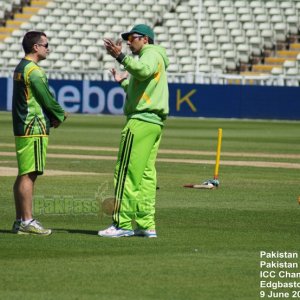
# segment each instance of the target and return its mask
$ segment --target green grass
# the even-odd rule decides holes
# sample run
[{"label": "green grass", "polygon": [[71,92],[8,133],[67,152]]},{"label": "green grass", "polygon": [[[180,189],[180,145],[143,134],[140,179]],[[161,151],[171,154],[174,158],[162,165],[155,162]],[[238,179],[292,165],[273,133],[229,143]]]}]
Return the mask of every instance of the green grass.
[{"label": "green grass", "polygon": [[[156,214],[158,239],[127,238],[119,239],[108,239],[97,237],[96,232],[110,224],[110,217],[97,213],[81,211],[65,214],[44,213],[35,217],[54,230],[54,234],[48,237],[22,236],[9,233],[14,217],[12,190],[15,177],[0,177],[0,293],[1,299],[158,299],[187,299],[230,300],[259,299],[259,252],[263,250],[272,251],[299,251],[300,223],[298,202],[300,177],[299,169],[264,168],[222,165],[222,161],[229,160],[273,161],[299,163],[300,159],[240,157],[221,156],[220,177],[221,185],[219,189],[213,190],[184,189],[182,185],[186,183],[199,183],[212,177],[214,165],[157,162],[158,175],[157,210]],[[161,149],[182,149],[200,151],[216,151],[217,128],[223,127],[222,152],[285,154],[300,154],[300,122],[203,119],[182,119],[170,118],[164,131]],[[106,173],[98,176],[41,176],[37,182],[35,192],[36,199],[70,199],[74,201],[96,201],[100,191],[103,197],[113,196],[112,178],[115,160],[93,160],[48,158],[46,169]],[[51,132],[50,145],[118,147],[120,131],[124,123],[123,117],[72,115],[62,127]],[[14,152],[13,140],[10,113],[0,113],[1,132],[0,152]],[[56,150],[52,148],[47,153],[68,153],[117,156],[115,151]],[[0,166],[16,167],[15,158],[0,155]],[[159,158],[189,158],[186,154],[159,154]],[[192,159],[215,159],[212,155],[190,157]]]}]

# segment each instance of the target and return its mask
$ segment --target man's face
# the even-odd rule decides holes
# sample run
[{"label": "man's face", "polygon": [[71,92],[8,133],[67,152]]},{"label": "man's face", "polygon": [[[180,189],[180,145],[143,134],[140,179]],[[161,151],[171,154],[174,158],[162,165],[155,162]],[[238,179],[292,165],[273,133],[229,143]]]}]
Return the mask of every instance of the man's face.
[{"label": "man's face", "polygon": [[144,45],[148,43],[148,38],[145,36],[140,35],[135,33],[132,33],[134,34],[128,36],[127,44],[132,52],[133,54],[138,55],[141,50],[142,49]]},{"label": "man's face", "polygon": [[46,59],[46,58],[49,53],[48,42],[47,37],[43,36],[42,35],[38,43],[36,44],[35,45],[36,48],[35,48],[38,55],[39,60],[43,60]]}]

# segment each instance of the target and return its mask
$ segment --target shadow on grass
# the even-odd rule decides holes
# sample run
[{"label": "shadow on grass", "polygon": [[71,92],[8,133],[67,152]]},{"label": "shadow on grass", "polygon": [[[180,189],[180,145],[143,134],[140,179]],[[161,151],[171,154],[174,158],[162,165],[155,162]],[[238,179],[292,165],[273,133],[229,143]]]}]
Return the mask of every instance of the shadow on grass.
[{"label": "shadow on grass", "polygon": [[[80,234],[93,235],[97,235],[97,231],[88,230],[72,229],[52,228],[52,233],[63,233]],[[10,230],[0,230],[0,235],[1,233],[8,234],[17,234],[15,233],[14,233]]]},{"label": "shadow on grass", "polygon": [[0,230],[0,233],[3,233],[16,234],[14,233],[10,230]]},{"label": "shadow on grass", "polygon": [[97,231],[88,230],[72,229],[55,228],[52,228],[52,232],[55,233],[64,233],[79,234],[96,235],[97,235]]}]

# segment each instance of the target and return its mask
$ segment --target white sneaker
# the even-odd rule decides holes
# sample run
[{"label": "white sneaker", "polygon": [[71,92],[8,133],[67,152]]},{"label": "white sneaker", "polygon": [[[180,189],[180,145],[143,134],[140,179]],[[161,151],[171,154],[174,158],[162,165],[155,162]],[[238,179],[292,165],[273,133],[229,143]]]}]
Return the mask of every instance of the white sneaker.
[{"label": "white sneaker", "polygon": [[118,238],[119,237],[127,237],[135,235],[133,230],[128,230],[120,228],[117,228],[113,225],[108,228],[104,230],[100,231],[98,231],[98,235],[104,237]]},{"label": "white sneaker", "polygon": [[157,238],[156,230],[154,229],[149,229],[145,230],[141,229],[137,229],[134,231],[134,235],[137,236],[145,237],[150,238]]},{"label": "white sneaker", "polygon": [[34,219],[27,225],[23,225],[25,224],[22,222],[21,223],[18,231],[17,234],[21,234],[26,235],[30,234],[47,236],[51,234],[52,233],[51,229],[45,229],[41,224],[41,223]]}]

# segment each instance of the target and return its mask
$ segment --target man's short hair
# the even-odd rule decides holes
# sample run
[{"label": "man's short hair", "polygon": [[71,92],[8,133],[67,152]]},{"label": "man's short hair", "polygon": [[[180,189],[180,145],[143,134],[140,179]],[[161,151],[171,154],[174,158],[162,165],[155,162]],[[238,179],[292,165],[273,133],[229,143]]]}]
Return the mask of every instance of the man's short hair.
[{"label": "man's short hair", "polygon": [[45,33],[44,32],[36,31],[30,31],[25,34],[25,35],[22,42],[22,46],[24,50],[25,54],[27,54],[31,53],[34,45],[35,44],[39,43],[40,40],[42,36],[43,36],[47,37]]},{"label": "man's short hair", "polygon": [[148,43],[150,44],[154,44],[154,42],[149,36],[148,38]]}]

